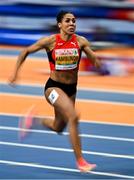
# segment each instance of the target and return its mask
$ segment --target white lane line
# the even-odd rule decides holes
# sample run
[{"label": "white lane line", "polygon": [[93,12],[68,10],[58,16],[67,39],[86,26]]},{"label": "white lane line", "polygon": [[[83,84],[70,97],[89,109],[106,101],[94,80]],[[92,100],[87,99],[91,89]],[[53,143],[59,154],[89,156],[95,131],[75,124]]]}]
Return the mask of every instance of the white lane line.
[{"label": "white lane line", "polygon": [[[10,161],[4,160],[0,160],[1,165],[2,164],[5,164],[19,166],[31,167],[36,168],[46,169],[53,170],[61,171],[72,172],[76,172],[76,173],[80,172],[80,171],[76,169],[68,168],[53,166],[44,165],[40,164],[28,163],[22,162]],[[112,173],[104,172],[94,171],[90,171],[89,174],[93,174],[103,176],[107,176],[116,177],[123,178],[134,179],[134,176],[125,175]]]},{"label": "white lane line", "polygon": [[[109,140],[121,141],[128,142],[134,142],[134,139],[130,138],[124,138],[116,137],[108,136],[94,135],[84,134],[80,134],[81,137],[88,138],[104,139]],[[43,130],[29,129],[25,129],[13,127],[7,126],[0,126],[1,131],[2,130],[17,131],[24,130],[22,131],[31,132],[37,133],[48,134],[57,134],[56,132],[52,131]],[[68,132],[64,132],[61,134],[65,135],[69,135],[69,134]]]},{"label": "white lane line", "polygon": [[[129,90],[131,91],[127,90],[123,90],[115,89],[111,89],[107,88],[109,89],[105,88],[106,89],[102,88],[93,88],[89,87],[91,88],[87,87],[83,87],[79,85],[78,88],[78,90],[82,90],[89,91],[87,90],[91,91],[104,92],[115,93],[119,93],[123,94],[121,93],[125,94],[123,93],[128,94],[134,94],[134,89],[133,91]],[[28,82],[30,83],[24,82],[20,82],[15,85],[25,86],[32,87],[30,86],[37,87],[41,87],[41,89],[44,85],[44,83],[34,83]],[[1,80],[0,83],[7,85],[7,81],[3,80]]]},{"label": "white lane line", "polygon": [[81,87],[79,86],[78,88],[79,90],[90,91],[104,92],[111,93],[115,93],[116,94],[117,93],[124,94],[128,95],[126,94],[134,94],[134,91],[121,90],[111,89],[95,88]]},{"label": "white lane line", "polygon": [[128,106],[132,107],[130,106],[134,107],[134,103],[118,102],[114,101],[110,101],[98,100],[92,100],[88,99],[90,100],[85,99],[81,99],[83,98],[79,99],[77,97],[77,101],[82,102],[91,103],[104,104],[108,104],[120,106]]},{"label": "white lane line", "polygon": [[[102,121],[92,120],[86,119],[88,120],[82,119],[81,118],[80,123],[95,124],[109,125],[116,126],[123,126],[130,127],[134,127],[134,124],[120,123],[110,122]],[[0,116],[8,116],[17,117],[24,116],[24,114],[13,113],[1,112],[0,111]],[[52,118],[53,120],[53,116],[48,116],[46,115],[42,116],[44,115],[40,116],[36,116],[36,117],[41,118],[45,117],[46,118]]]},{"label": "white lane line", "polygon": [[[114,101],[110,101],[96,100],[92,100],[88,99],[90,100],[84,99],[80,98],[82,99],[77,98],[77,101],[80,102],[92,103],[103,104],[109,104],[119,106],[127,106],[134,107],[134,103],[119,102]],[[12,93],[8,92],[10,93],[1,93],[3,97],[4,96],[10,96],[14,97],[12,96],[16,97],[18,96],[21,97],[31,98],[38,99],[42,99],[43,97],[43,93],[42,96],[38,95],[26,94]]]},{"label": "white lane line", "polygon": [[[23,144],[19,143],[7,142],[0,141],[1,146],[2,145],[11,146],[22,147],[29,148],[42,149],[54,151],[67,152],[73,152],[73,150],[72,149],[62,148],[48,146],[44,146],[31,144]],[[90,154],[100,156],[110,157],[117,158],[130,159],[134,159],[134,156],[128,155],[113,154],[109,153],[105,153],[89,151],[84,151],[83,149],[82,153],[85,154]]]}]

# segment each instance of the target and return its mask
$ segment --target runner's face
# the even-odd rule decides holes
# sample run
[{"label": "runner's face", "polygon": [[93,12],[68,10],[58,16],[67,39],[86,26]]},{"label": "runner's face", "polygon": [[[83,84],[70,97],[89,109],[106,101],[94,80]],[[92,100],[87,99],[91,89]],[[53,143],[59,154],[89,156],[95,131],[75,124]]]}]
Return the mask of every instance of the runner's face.
[{"label": "runner's face", "polygon": [[76,20],[73,14],[66,14],[63,18],[61,22],[59,23],[58,24],[61,31],[65,32],[65,33],[70,35],[75,33],[76,25]]}]

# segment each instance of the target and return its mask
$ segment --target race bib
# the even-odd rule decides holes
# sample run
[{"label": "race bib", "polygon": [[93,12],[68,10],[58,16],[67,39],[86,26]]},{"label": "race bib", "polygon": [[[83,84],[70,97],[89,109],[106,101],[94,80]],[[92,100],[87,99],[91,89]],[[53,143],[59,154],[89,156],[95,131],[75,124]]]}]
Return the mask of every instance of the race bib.
[{"label": "race bib", "polygon": [[71,49],[56,49],[55,52],[56,61],[55,64],[55,69],[58,70],[67,70],[74,69],[76,68],[78,63],[79,57],[78,49],[74,48],[69,48]]},{"label": "race bib", "polygon": [[54,104],[58,98],[59,96],[59,94],[54,90],[52,90],[52,91],[48,97],[49,100],[51,104]]}]

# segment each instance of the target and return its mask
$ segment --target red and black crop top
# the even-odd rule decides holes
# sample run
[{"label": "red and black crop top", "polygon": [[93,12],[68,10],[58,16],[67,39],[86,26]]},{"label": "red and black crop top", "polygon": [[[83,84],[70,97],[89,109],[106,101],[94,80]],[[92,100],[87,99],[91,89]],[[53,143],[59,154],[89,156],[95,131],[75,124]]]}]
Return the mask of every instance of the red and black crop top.
[{"label": "red and black crop top", "polygon": [[81,56],[81,51],[77,41],[76,36],[77,35],[73,34],[71,39],[69,41],[65,41],[61,39],[60,34],[56,34],[56,43],[54,49],[48,52],[47,53],[49,61],[51,71],[52,70],[71,70],[75,69],[79,67],[79,63]]}]

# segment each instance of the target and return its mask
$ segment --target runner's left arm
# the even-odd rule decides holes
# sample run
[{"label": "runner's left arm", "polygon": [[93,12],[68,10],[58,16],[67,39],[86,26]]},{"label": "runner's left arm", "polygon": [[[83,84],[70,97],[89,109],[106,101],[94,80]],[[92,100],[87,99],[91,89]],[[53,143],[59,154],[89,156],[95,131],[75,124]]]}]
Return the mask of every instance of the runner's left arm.
[{"label": "runner's left arm", "polygon": [[30,46],[26,47],[23,51],[22,50],[18,57],[17,63],[16,64],[15,69],[12,75],[9,79],[9,83],[12,84],[15,82],[18,76],[19,71],[22,65],[26,59],[28,55],[35,52],[40,50],[41,49],[45,48],[45,44],[46,46],[49,41],[49,37],[45,38],[42,38],[35,43]]},{"label": "runner's left arm", "polygon": [[93,65],[98,68],[101,68],[101,63],[99,59],[98,61],[98,59],[93,51],[91,50],[89,41],[85,38],[83,36],[82,38],[81,36],[80,41],[82,45],[81,44],[82,48],[82,49],[86,55],[88,59],[90,59]]}]

